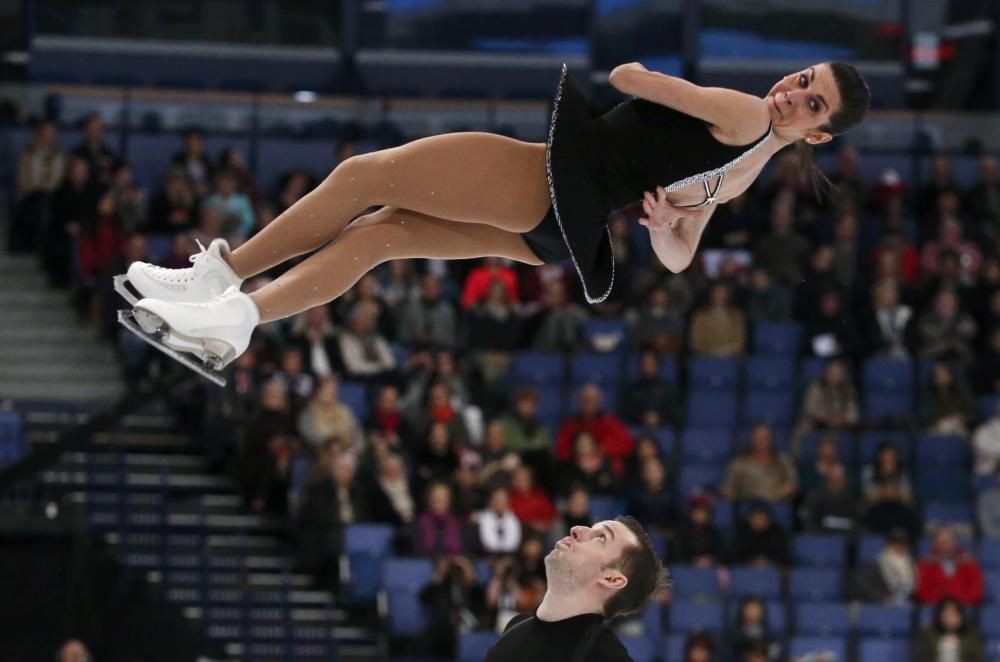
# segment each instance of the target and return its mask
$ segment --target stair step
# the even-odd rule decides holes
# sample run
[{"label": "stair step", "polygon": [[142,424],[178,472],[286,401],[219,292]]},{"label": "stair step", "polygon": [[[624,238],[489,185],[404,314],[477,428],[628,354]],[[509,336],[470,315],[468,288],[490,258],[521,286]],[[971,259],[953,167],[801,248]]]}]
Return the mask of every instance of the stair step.
[{"label": "stair step", "polygon": [[109,365],[117,366],[117,359],[111,347],[90,342],[76,343],[77,344],[63,343],[54,344],[40,343],[15,345],[11,344],[0,344],[0,364],[7,365],[15,365],[29,363],[79,364],[100,366]]},{"label": "stair step", "polygon": [[27,381],[0,377],[0,399],[39,399],[47,397],[67,401],[111,403],[124,395],[125,386],[118,381],[108,380],[61,382],[57,379],[45,381]]},{"label": "stair step", "polygon": [[[36,309],[31,308],[4,310],[4,323],[11,326],[24,326],[33,328],[51,326],[68,326],[78,330],[86,330],[87,328],[80,324],[76,315],[69,307],[65,305],[57,308]],[[6,287],[12,286],[6,283]]]},{"label": "stair step", "polygon": [[42,273],[41,269],[38,263],[38,258],[32,254],[10,254],[5,251],[0,251],[0,277],[9,272],[14,273],[24,272],[35,273]]},{"label": "stair step", "polygon": [[[27,289],[5,289],[0,292],[0,305],[5,310],[17,308],[35,309],[40,308],[66,308],[69,303],[69,296],[66,292],[55,290],[29,288]],[[0,282],[7,282],[2,269],[0,269]]]},{"label": "stair step", "polygon": [[241,571],[228,571],[224,570],[208,571],[208,576],[203,576],[204,572],[197,570],[168,570],[165,576],[161,571],[153,570],[146,573],[146,580],[152,583],[168,585],[172,587],[193,586],[197,587],[205,583],[212,587],[229,587],[238,586],[250,589],[270,590],[288,588],[299,590],[308,590],[313,584],[313,578],[303,574],[292,574],[287,576],[270,573],[245,573]]},{"label": "stair step", "polygon": [[150,467],[159,468],[166,466],[172,469],[203,469],[208,465],[204,457],[197,455],[138,453],[123,453],[91,450],[86,452],[65,452],[60,459],[60,464],[67,465],[77,465],[100,467],[110,465],[124,464],[129,470]]},{"label": "stair step", "polygon": [[48,326],[4,324],[0,329],[0,344],[7,345],[18,345],[23,346],[33,344],[65,344],[78,345],[84,340],[92,340],[93,332],[88,329],[77,325],[75,321],[70,325],[60,325]]},{"label": "stair step", "polygon": [[103,361],[93,362],[63,362],[38,362],[16,363],[12,364],[7,362],[0,364],[0,380],[21,380],[27,383],[37,383],[59,381],[73,384],[83,382],[106,381],[111,384],[121,381],[121,367],[116,363]]},{"label": "stair step", "polygon": [[[332,624],[345,622],[348,618],[347,612],[337,608],[315,609],[309,608],[289,609],[289,619],[294,623],[309,623]],[[182,613],[185,617],[196,620],[204,620],[215,623],[222,622],[242,621],[244,614],[243,608],[217,607],[211,607],[206,610],[199,606],[183,607]],[[255,623],[284,621],[284,610],[276,610],[272,608],[253,608],[252,615]]]}]

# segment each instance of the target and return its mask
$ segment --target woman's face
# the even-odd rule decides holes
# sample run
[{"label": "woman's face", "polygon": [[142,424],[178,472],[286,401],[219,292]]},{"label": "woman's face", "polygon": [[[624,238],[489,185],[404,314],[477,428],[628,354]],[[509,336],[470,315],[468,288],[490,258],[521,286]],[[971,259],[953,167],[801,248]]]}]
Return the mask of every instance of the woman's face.
[{"label": "woman's face", "polygon": [[948,367],[943,364],[934,364],[932,376],[933,382],[935,386],[943,387],[950,386],[952,382],[952,377],[951,372]]},{"label": "woman's face", "polygon": [[890,447],[882,450],[880,453],[878,458],[880,467],[885,471],[895,471],[899,465],[899,456],[897,450],[894,448]]},{"label": "woman's face", "polygon": [[693,646],[688,652],[686,662],[711,662],[711,653],[705,646]]},{"label": "woman's face", "polygon": [[451,503],[451,494],[449,488],[445,486],[439,485],[432,489],[428,497],[428,507],[431,512],[438,515],[443,515],[449,511]]},{"label": "woman's face", "polygon": [[765,98],[773,127],[795,136],[804,136],[811,145],[829,141],[832,137],[831,134],[821,131],[820,127],[825,126],[840,106],[840,93],[829,64],[820,64],[789,74],[776,83]]},{"label": "woman's face", "polygon": [[578,437],[575,444],[576,453],[578,457],[589,457],[597,452],[597,445],[594,439],[589,434],[581,433]]},{"label": "woman's face", "polygon": [[942,627],[949,632],[956,632],[962,627],[963,621],[962,613],[955,605],[950,603],[942,609],[940,617]]},{"label": "woman's face", "polygon": [[665,475],[665,471],[662,463],[656,460],[649,460],[644,463],[642,470],[642,476],[645,483],[652,486],[660,485],[664,481]]},{"label": "woman's face", "polygon": [[764,615],[763,606],[758,601],[750,601],[743,605],[742,612],[742,623],[750,625],[756,625],[763,624]]}]

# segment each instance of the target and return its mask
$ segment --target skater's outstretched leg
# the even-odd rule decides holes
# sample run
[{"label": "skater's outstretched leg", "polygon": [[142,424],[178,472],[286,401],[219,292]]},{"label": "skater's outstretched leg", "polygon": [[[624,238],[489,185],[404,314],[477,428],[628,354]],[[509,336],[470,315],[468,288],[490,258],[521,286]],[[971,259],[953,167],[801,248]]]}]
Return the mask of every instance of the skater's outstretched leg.
[{"label": "skater's outstretched leg", "polygon": [[[523,142],[494,134],[472,132],[439,135],[418,140],[399,147],[353,157],[340,164],[319,186],[288,209],[259,233],[226,257],[234,272],[242,278],[253,276],[293,257],[313,250],[333,239],[359,214],[369,207],[382,205],[411,210],[439,220],[490,226],[513,233],[525,232],[536,226],[549,210],[550,202],[546,173],[544,144]],[[433,257],[414,252],[408,257]]]},{"label": "skater's outstretched leg", "polygon": [[250,295],[259,310],[261,323],[283,318],[335,299],[345,292],[373,267],[390,260],[416,257],[444,259],[462,259],[489,256],[503,257],[534,265],[541,264],[519,234],[485,224],[456,222],[393,207],[385,207],[353,222],[330,244],[267,285]]}]

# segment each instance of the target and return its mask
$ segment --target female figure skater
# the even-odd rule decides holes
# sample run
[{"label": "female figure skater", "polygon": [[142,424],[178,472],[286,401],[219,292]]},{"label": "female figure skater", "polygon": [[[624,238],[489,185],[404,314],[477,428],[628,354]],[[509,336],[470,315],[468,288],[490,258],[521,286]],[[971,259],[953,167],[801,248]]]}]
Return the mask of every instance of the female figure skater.
[{"label": "female figure skater", "polygon": [[[608,82],[633,98],[598,118],[590,115],[587,102],[563,67],[555,98],[547,144],[527,143],[492,134],[469,132],[428,137],[398,147],[346,159],[319,186],[232,253],[220,238],[191,258],[193,267],[174,271],[136,262],[128,269],[127,280],[143,297],[132,311],[147,340],[209,377],[246,350],[254,327],[336,299],[378,263],[403,258],[461,259],[495,255],[533,265],[572,260],[589,303],[604,301],[614,284],[614,261],[606,219],[611,211],[642,198],[653,250],[666,267],[677,273],[688,266],[715,205],[733,199],[749,187],[772,155],[791,143],[820,144],[860,122],[869,106],[868,86],[852,66],[837,62],[817,64],[780,79],[763,99],[729,89],[700,87],[687,81],[647,70],[636,62],[613,69]],[[249,295],[239,292],[242,280],[331,242],[268,285]],[[193,353],[206,371],[176,352]],[[122,323],[142,335],[126,312]],[[378,204],[381,210],[356,218],[362,211]]]}]

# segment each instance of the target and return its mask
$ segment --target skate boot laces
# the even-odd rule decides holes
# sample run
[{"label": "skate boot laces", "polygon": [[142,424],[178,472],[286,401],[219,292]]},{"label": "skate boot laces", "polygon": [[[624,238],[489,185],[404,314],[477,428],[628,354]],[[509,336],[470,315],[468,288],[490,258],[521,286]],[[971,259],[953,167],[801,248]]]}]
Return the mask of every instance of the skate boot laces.
[{"label": "skate boot laces", "polygon": [[150,266],[150,270],[160,279],[166,282],[178,284],[188,283],[195,279],[195,273],[199,264],[208,253],[207,250],[197,237],[195,240],[200,250],[198,253],[189,256],[189,261],[195,266],[181,269],[173,269],[157,266]]}]

